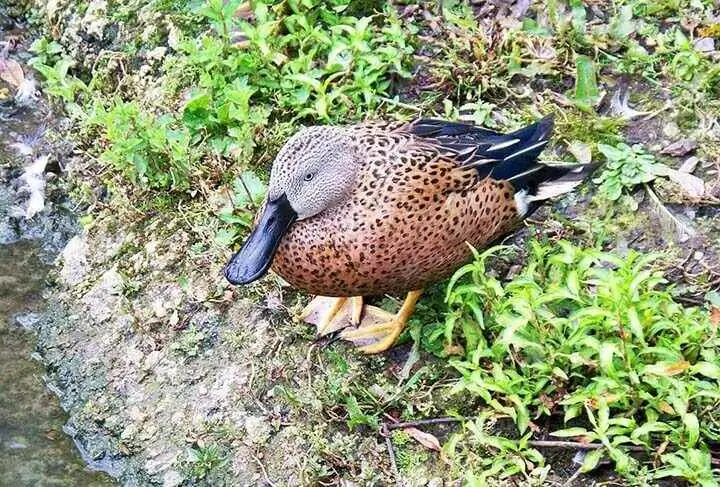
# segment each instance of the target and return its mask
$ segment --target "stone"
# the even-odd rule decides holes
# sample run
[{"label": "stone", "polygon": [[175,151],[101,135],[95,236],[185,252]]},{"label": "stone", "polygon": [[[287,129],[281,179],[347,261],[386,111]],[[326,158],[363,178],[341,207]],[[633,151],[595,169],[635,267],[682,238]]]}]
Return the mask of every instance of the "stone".
[{"label": "stone", "polygon": [[260,416],[248,416],[245,420],[245,426],[247,442],[259,444],[265,443],[269,438],[271,430],[271,427],[264,417]]},{"label": "stone", "polygon": [[83,237],[78,235],[73,237],[66,245],[61,254],[62,264],[60,271],[60,279],[66,286],[71,287],[76,285],[84,280],[88,272],[89,268],[87,260],[87,254],[88,250],[87,245]]},{"label": "stone", "polygon": [[184,480],[184,476],[176,470],[169,470],[164,473],[163,478],[163,487],[176,487],[182,484]]}]

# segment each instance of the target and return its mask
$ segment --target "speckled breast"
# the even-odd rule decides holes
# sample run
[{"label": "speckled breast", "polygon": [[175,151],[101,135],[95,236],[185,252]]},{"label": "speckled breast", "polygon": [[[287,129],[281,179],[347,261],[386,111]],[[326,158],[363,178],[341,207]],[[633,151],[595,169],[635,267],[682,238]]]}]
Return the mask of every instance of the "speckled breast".
[{"label": "speckled breast", "polygon": [[311,294],[330,296],[348,296],[388,294],[398,294],[423,288],[450,275],[470,258],[471,254],[466,242],[476,247],[483,247],[511,230],[518,221],[516,209],[512,198],[507,198],[508,191],[513,191],[507,183],[493,181],[488,179],[471,189],[438,197],[421,205],[408,205],[406,200],[400,200],[400,205],[391,199],[373,207],[349,203],[329,213],[295,223],[282,240],[274,259],[272,269],[292,285]]}]

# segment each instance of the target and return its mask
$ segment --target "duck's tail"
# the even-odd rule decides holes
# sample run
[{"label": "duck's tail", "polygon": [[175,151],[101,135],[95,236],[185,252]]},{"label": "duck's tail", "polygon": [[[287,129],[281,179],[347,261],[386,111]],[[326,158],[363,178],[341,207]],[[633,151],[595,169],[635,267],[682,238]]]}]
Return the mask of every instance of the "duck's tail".
[{"label": "duck's tail", "polygon": [[465,167],[473,167],[481,178],[487,177],[510,182],[515,190],[518,212],[524,217],[529,216],[544,200],[570,191],[581,183],[593,171],[598,165],[550,165],[537,161],[538,157],[548,143],[554,128],[554,117],[550,115],[513,133],[503,134],[469,124],[432,119],[421,119],[412,124],[412,134],[424,138],[430,138],[444,149],[454,154],[455,160]]},{"label": "duck's tail", "polygon": [[514,197],[518,212],[523,218],[531,215],[545,200],[570,192],[584,181],[599,165],[595,164],[573,165],[550,165],[539,163],[531,169],[532,173],[519,174],[514,178],[507,179],[516,190]]},{"label": "duck's tail", "polygon": [[511,139],[520,141],[491,172],[492,177],[505,180],[511,183],[516,190],[515,199],[519,214],[524,217],[528,216],[538,208],[543,201],[571,191],[580,184],[597,168],[599,164],[567,165],[551,165],[536,160],[547,143],[552,133],[554,126],[553,116],[546,116],[538,122],[506,136]]}]

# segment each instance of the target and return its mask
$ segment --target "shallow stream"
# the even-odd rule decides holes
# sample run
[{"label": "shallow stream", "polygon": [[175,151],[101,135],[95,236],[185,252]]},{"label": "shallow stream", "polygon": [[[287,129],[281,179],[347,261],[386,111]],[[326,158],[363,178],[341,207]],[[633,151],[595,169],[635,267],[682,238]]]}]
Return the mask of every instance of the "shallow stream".
[{"label": "shallow stream", "polygon": [[10,487],[86,486],[91,487],[117,485],[108,475],[88,470],[72,440],[62,431],[67,417],[60,407],[58,398],[46,387],[43,368],[32,356],[34,349],[34,333],[23,326],[32,326],[43,306],[41,293],[47,268],[38,258],[38,245],[33,242],[24,241],[0,246],[0,485]]},{"label": "shallow stream", "polygon": [[[64,154],[55,145],[63,143],[45,141],[46,127],[56,125],[55,115],[37,94],[21,103],[13,95],[17,88],[0,78],[0,487],[104,486],[117,485],[108,475],[90,470],[72,440],[63,430],[67,417],[57,396],[48,388],[42,364],[34,358],[35,335],[32,329],[46,305],[42,297],[50,264],[77,228],[60,191],[51,192],[46,185],[49,176],[56,177]],[[26,48],[30,41],[22,28],[4,13],[5,6],[0,6],[0,56],[17,63],[26,75],[32,76],[25,63],[29,55]],[[39,170],[35,180],[44,199],[41,210],[26,219],[31,191],[25,170],[40,159],[50,162]]]}]

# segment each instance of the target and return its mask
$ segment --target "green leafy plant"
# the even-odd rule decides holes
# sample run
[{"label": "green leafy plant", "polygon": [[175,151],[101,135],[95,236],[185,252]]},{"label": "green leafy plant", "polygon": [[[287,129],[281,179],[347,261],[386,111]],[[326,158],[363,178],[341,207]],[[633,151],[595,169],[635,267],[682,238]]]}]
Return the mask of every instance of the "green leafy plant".
[{"label": "green leafy plant", "polygon": [[[65,103],[71,112],[77,111],[76,99],[79,94],[88,92],[88,86],[81,80],[69,74],[70,69],[74,63],[70,58],[66,57],[55,58],[56,49],[48,46],[48,50],[39,57],[34,59],[29,63],[45,78],[45,90],[47,94],[57,97]],[[46,61],[51,64],[45,64]]]},{"label": "green leafy plant", "polygon": [[172,350],[187,357],[196,357],[199,353],[204,342],[207,336],[206,332],[198,329],[192,324],[188,329],[184,330],[180,335],[179,339],[170,346]]},{"label": "green leafy plant", "polygon": [[576,61],[576,75],[574,92],[572,98],[578,108],[587,111],[591,111],[596,103],[599,101],[599,89],[597,83],[596,71],[595,65],[591,59],[586,56],[579,56]]},{"label": "green leafy plant", "polygon": [[251,171],[246,171],[233,182],[232,207],[223,210],[217,215],[220,220],[227,224],[226,228],[220,229],[215,238],[215,242],[222,247],[226,247],[232,244],[246,231],[252,228],[253,218],[264,197],[268,187]]},{"label": "green leafy plant", "polygon": [[189,132],[170,115],[156,117],[143,111],[136,102],[115,102],[108,111],[98,104],[86,122],[88,127],[98,127],[107,143],[101,155],[102,160],[112,165],[131,180],[145,187],[161,190],[179,189],[183,190],[188,188],[196,157],[191,147]]},{"label": "green leafy plant", "polygon": [[630,146],[624,143],[620,143],[615,146],[604,144],[597,144],[598,149],[606,158],[602,173],[593,182],[600,184],[599,191],[607,198],[612,201],[620,199],[624,191],[628,191],[640,184],[652,181],[656,176],[657,164],[654,157],[643,149],[641,145],[637,144]]},{"label": "green leafy plant", "polygon": [[214,470],[226,464],[228,459],[222,453],[218,445],[212,445],[199,446],[196,448],[188,448],[187,453],[187,461],[189,465],[189,474],[192,479],[197,480],[202,480]]},{"label": "green leafy plant", "polygon": [[[258,2],[255,6],[253,23],[231,17],[232,8],[211,2],[199,10],[221,33],[220,39],[214,35],[186,41],[179,47],[183,55],[174,68],[182,77],[191,72],[192,84],[196,85],[184,107],[183,121],[196,137],[210,136],[221,153],[239,150],[247,159],[252,153],[256,133],[272,118],[308,118],[326,122],[354,116],[377,107],[383,97],[389,94],[391,82],[395,77],[409,77],[408,61],[413,49],[407,40],[407,33],[391,9],[375,17],[342,16],[341,12],[350,5],[350,1],[321,2],[309,0],[300,2]],[[246,39],[241,47],[232,44],[228,32],[235,29]]]},{"label": "green leafy plant", "polygon": [[669,67],[670,71],[675,78],[685,81],[691,81],[699,72],[703,67],[703,56],[699,52],[695,50],[691,41],[684,35],[680,29],[674,29],[674,53]]},{"label": "green leafy plant", "polygon": [[465,346],[464,358],[450,361],[462,376],[453,391],[479,396],[497,416],[513,419],[521,436],[531,431],[533,423],[544,416],[561,415],[567,428],[555,431],[553,436],[600,444],[598,452],[587,456],[587,469],[591,469],[603,455],[612,460],[618,472],[628,476],[640,468],[627,447],[644,447],[651,456],[660,444],[666,445],[665,454],[654,459],[664,465],[656,476],[679,476],[695,481],[711,478],[708,444],[720,440],[720,338],[710,322],[706,308],[686,308],[675,302],[660,271],[653,268],[654,255],[642,255],[632,251],[625,257],[590,249],[585,250],[563,241],[551,246],[531,241],[527,268],[506,284],[487,273],[486,260],[500,251],[497,247],[475,255],[475,261],[459,270],[448,284],[447,301],[451,311],[447,319],[446,337],[450,342],[462,336]]}]

